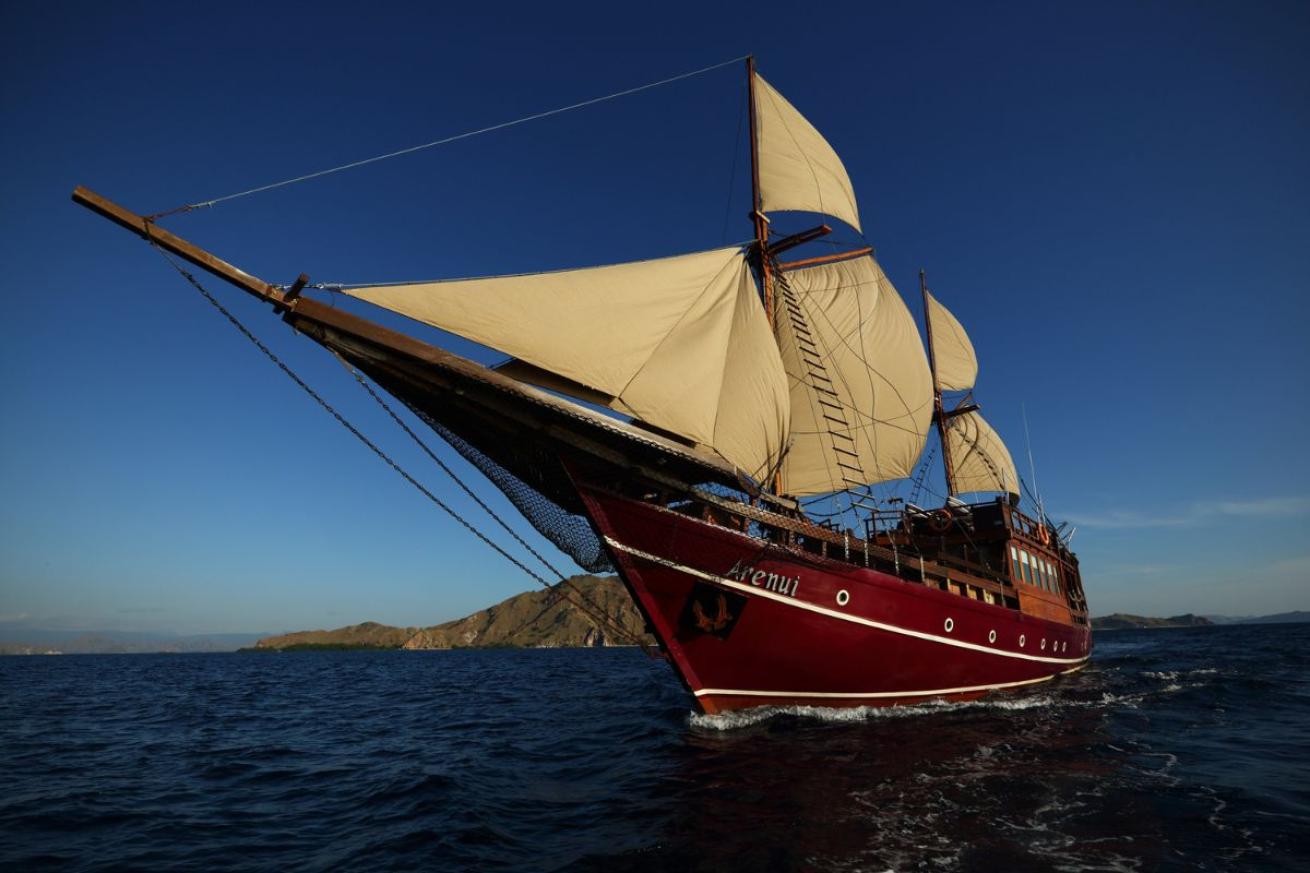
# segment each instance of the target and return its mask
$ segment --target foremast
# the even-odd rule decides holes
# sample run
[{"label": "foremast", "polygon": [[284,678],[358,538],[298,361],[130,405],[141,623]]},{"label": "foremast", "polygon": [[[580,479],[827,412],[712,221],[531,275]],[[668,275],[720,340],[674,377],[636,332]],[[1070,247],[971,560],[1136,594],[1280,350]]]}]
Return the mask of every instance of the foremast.
[{"label": "foremast", "polygon": [[927,348],[929,365],[932,376],[934,419],[940,442],[948,497],[957,494],[950,445],[947,434],[947,417],[944,410],[943,395],[940,384],[934,347],[931,310],[929,302],[925,271],[921,269],[919,273],[920,286],[924,312],[927,338]]}]

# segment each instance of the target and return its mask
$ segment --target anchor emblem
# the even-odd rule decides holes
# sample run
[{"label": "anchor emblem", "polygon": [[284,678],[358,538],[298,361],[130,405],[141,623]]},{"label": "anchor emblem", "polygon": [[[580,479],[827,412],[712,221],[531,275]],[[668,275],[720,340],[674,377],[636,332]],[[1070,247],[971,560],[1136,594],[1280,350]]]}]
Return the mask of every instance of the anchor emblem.
[{"label": "anchor emblem", "polygon": [[723,629],[732,619],[725,596],[721,593],[717,597],[717,615],[712,619],[707,616],[699,601],[692,601],[693,613],[697,627],[704,632],[711,633]]}]

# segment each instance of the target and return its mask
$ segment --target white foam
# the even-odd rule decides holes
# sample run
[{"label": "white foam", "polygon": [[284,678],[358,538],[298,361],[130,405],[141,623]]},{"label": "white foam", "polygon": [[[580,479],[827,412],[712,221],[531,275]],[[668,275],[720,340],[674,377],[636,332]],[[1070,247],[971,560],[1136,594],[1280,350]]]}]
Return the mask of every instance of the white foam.
[{"label": "white foam", "polygon": [[929,701],[917,704],[882,707],[868,707],[764,706],[713,715],[689,713],[688,722],[692,727],[723,731],[749,727],[779,716],[791,716],[831,723],[853,723],[880,719],[924,716],[960,710],[979,709],[992,709],[1006,711],[1020,711],[1055,706],[1059,703],[1046,694],[1009,699],[987,699],[961,702]]}]

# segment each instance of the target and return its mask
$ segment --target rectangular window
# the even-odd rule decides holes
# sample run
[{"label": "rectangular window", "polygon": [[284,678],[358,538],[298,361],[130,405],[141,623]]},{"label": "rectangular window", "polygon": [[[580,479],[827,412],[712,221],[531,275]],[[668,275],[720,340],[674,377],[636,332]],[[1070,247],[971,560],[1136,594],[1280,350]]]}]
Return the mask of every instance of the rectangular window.
[{"label": "rectangular window", "polygon": [[1023,572],[1023,576],[1026,582],[1032,585],[1033,581],[1032,567],[1029,562],[1029,556],[1026,550],[1020,549],[1020,555]]},{"label": "rectangular window", "polygon": [[1012,576],[1017,579],[1021,579],[1022,575],[1020,569],[1020,564],[1017,550],[1015,546],[1011,544],[1010,548],[1010,552],[1012,563]]},{"label": "rectangular window", "polygon": [[1058,573],[1054,565],[1048,565],[1053,589],[1056,593],[1060,593],[1060,590]]}]

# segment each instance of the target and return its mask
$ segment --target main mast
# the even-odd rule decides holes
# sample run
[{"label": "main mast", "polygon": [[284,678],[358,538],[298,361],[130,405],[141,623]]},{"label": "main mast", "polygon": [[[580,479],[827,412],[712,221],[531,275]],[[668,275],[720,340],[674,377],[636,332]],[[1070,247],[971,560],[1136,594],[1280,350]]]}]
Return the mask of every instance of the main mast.
[{"label": "main mast", "polygon": [[755,63],[752,55],[746,58],[748,86],[748,106],[749,116],[752,194],[752,206],[751,217],[753,221],[756,239],[755,246],[758,254],[763,304],[770,326],[774,327],[774,315],[771,267],[768,255],[768,221],[762,210],[758,146],[758,133],[756,112]]},{"label": "main mast", "polygon": [[927,337],[927,349],[933,385],[934,418],[940,439],[948,496],[953,495],[957,492],[954,479],[954,471],[947,434],[947,419],[944,409],[942,392],[939,385],[933,340],[933,334],[925,271],[921,269],[919,274]]},{"label": "main mast", "polygon": [[[751,216],[755,232],[755,246],[759,261],[759,270],[763,306],[770,329],[776,331],[773,300],[772,271],[768,249],[768,221],[762,209],[758,145],[758,130],[756,112],[755,64],[753,54],[746,58],[746,68],[748,88],[748,117],[750,132],[751,179],[752,185]],[[776,494],[781,493],[781,472],[779,468],[769,479],[767,486]]]}]

